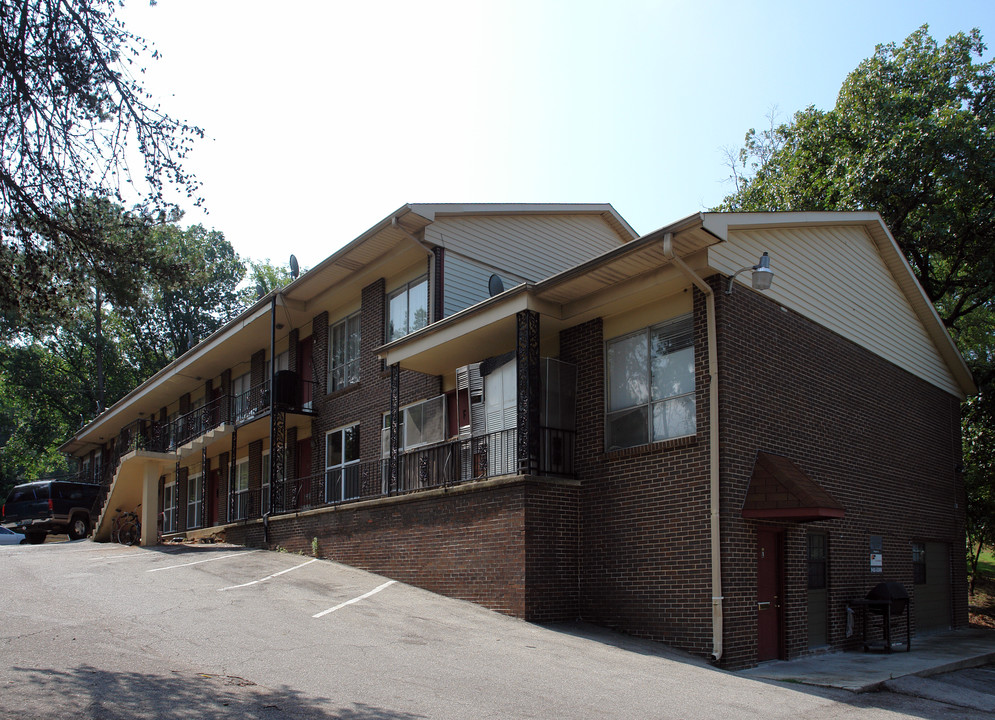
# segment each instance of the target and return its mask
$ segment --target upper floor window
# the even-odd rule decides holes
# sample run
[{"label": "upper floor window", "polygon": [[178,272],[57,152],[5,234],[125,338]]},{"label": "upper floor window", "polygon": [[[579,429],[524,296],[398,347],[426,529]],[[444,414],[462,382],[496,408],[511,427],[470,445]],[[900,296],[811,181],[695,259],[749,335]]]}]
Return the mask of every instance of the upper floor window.
[{"label": "upper floor window", "polygon": [[693,320],[690,314],[608,342],[607,350],[607,398],[608,408],[606,428],[607,448],[617,449],[695,434],[696,428],[695,401],[695,374],[693,340]]},{"label": "upper floor window", "polygon": [[386,333],[388,342],[398,339],[427,325],[429,320],[428,307],[428,277],[424,275],[389,294],[387,299],[388,309],[387,328]]},{"label": "upper floor window", "polygon": [[356,312],[331,326],[329,333],[329,372],[328,381],[329,393],[358,382],[360,378],[360,360],[361,318],[360,313]]}]

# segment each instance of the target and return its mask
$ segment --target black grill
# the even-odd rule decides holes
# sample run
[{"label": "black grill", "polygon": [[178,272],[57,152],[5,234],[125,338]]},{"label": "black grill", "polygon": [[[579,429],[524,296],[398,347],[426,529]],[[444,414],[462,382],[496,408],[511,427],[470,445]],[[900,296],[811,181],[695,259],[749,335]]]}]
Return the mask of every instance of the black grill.
[{"label": "black grill", "polygon": [[[852,600],[848,603],[851,608],[861,608],[863,617],[863,646],[865,651],[872,649],[880,649],[891,653],[891,620],[895,617],[906,616],[906,651],[911,651],[910,628],[909,595],[902,583],[891,581],[886,581],[878,584],[871,589],[864,598]],[[882,641],[868,641],[868,613],[882,617]]]}]

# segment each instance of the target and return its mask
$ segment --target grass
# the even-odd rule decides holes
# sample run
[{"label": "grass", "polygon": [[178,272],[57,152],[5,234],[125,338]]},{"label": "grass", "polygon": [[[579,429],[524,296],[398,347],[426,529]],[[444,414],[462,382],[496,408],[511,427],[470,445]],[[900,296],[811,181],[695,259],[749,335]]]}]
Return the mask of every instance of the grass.
[{"label": "grass", "polygon": [[974,582],[975,586],[974,591],[969,597],[969,610],[970,624],[974,626],[995,629],[995,555],[990,547],[982,552],[978,565],[978,572]]}]

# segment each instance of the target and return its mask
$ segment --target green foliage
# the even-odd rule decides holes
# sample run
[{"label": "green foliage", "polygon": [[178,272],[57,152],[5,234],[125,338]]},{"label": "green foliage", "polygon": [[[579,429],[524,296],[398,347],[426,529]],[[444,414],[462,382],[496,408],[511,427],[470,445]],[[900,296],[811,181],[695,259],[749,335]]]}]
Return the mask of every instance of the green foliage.
[{"label": "green foliage", "polygon": [[790,122],[747,133],[745,144],[730,166],[737,189],[717,209],[750,211],[875,210],[879,211],[971,369],[980,392],[965,405],[963,416],[965,480],[968,492],[968,534],[975,543],[995,541],[995,465],[995,273],[995,61],[982,62],[985,47],[980,32],[957,33],[939,45],[923,26],[900,44],[881,45],[848,76],[831,111],[810,107],[796,113]]},{"label": "green foliage", "polygon": [[167,216],[174,204],[165,200],[164,189],[171,185],[198,205],[199,183],[180,166],[195,139],[204,135],[200,129],[169,117],[153,102],[138,79],[145,61],[157,57],[144,40],[130,33],[115,14],[119,0],[66,0],[54,2],[0,0],[0,110],[6,121],[0,125],[0,309],[8,326],[36,330],[35,321],[48,319],[54,308],[72,306],[77,268],[100,268],[108,276],[130,280],[130,268],[148,258],[128,253],[123,246],[107,247],[100,232],[75,211],[81,198],[98,197],[122,201],[125,194],[141,203],[145,218]]},{"label": "green foliage", "polygon": [[292,280],[289,268],[272,264],[270,260],[268,258],[259,262],[251,261],[247,279],[248,286],[241,292],[241,302],[247,307],[271,291],[287,286]]},{"label": "green foliage", "polygon": [[61,296],[75,300],[36,318],[33,332],[7,330],[8,342],[0,350],[0,439],[6,440],[0,450],[0,482],[14,482],[67,470],[65,462],[56,449],[83,424],[202,339],[213,333],[242,309],[237,289],[246,269],[223,234],[196,226],[183,230],[173,222],[153,222],[103,201],[88,201],[74,205],[74,211],[87,207],[94,233],[111,254],[135,253],[145,258],[144,262],[116,266],[127,270],[127,275],[114,275],[99,259],[89,266],[72,270],[75,285]]},{"label": "green foliage", "polygon": [[719,209],[754,211],[787,210],[879,210],[948,327],[990,301],[995,292],[995,101],[995,64],[978,60],[985,48],[978,30],[952,36],[941,47],[931,38],[925,25],[900,44],[881,45],[846,78],[833,110],[825,111],[810,107],[795,114],[791,122],[762,133],[750,130],[734,171],[739,190],[725,199]]}]

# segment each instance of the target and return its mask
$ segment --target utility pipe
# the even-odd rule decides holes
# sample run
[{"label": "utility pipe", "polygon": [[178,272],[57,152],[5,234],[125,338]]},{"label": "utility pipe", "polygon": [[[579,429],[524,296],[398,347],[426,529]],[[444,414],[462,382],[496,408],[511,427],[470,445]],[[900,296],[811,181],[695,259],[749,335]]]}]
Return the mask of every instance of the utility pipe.
[{"label": "utility pipe", "polygon": [[711,658],[716,663],[723,655],[723,602],[721,572],[720,514],[719,495],[719,437],[718,368],[714,293],[711,287],[675,253],[672,243],[673,233],[666,233],[663,240],[663,252],[694,285],[706,296],[707,356],[709,383],[709,433],[710,523],[713,647]]}]

